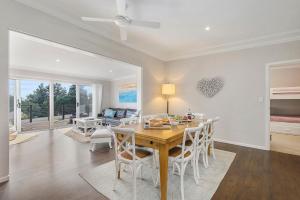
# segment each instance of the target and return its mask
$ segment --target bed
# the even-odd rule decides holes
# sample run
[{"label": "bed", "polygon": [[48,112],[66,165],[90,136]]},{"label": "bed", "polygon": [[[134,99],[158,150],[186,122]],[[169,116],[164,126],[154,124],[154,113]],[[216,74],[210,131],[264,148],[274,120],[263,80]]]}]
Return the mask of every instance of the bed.
[{"label": "bed", "polygon": [[270,106],[270,115],[271,113],[270,122],[270,128],[271,132],[282,133],[296,135],[300,135],[300,87],[286,87],[282,88],[270,88],[270,99],[271,97]]},{"label": "bed", "polygon": [[270,122],[270,128],[271,132],[289,134],[296,135],[300,135],[300,116],[294,116],[276,115],[271,115]]}]

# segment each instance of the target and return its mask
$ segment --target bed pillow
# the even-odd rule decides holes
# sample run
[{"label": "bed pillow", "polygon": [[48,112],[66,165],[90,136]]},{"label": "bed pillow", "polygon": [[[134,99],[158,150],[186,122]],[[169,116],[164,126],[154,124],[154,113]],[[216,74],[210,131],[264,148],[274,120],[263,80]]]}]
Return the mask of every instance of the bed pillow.
[{"label": "bed pillow", "polygon": [[117,112],[111,109],[105,109],[104,116],[105,117],[110,118],[114,118],[114,117],[116,113]]}]

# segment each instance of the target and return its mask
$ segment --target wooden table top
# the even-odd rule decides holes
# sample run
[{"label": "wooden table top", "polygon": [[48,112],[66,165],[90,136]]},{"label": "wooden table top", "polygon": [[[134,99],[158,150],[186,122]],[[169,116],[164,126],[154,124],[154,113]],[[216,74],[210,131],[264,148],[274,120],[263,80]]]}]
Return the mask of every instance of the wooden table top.
[{"label": "wooden table top", "polygon": [[130,125],[126,125],[125,127],[127,128],[131,128],[135,129],[136,133],[136,138],[141,139],[145,139],[164,144],[171,142],[181,137],[182,139],[185,128],[192,127],[197,127],[198,125],[198,123],[194,122],[190,122],[184,124],[175,126],[171,126],[171,129],[166,130],[154,129],[144,129],[144,127],[142,123]]}]

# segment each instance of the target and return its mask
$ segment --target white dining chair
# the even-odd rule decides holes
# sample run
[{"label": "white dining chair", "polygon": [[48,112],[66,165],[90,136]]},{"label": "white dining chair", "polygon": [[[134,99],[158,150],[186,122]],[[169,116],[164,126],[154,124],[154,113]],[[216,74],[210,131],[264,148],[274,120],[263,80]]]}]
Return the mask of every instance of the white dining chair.
[{"label": "white dining chair", "polygon": [[204,122],[206,123],[201,123],[200,122],[199,127],[202,127],[201,132],[200,132],[198,137],[195,142],[196,144],[195,146],[196,150],[194,159],[195,159],[194,161],[197,174],[197,178],[199,179],[200,178],[199,165],[199,161],[201,154],[202,156],[202,161],[205,168],[209,167],[208,166],[207,161],[207,155],[206,140],[208,133],[208,129],[209,125],[208,124],[210,123]]},{"label": "white dining chair", "polygon": [[[109,127],[109,129],[113,134],[115,149],[115,163],[116,175],[113,190],[116,190],[116,186],[119,178],[120,178],[121,165],[123,164],[130,168],[132,173],[133,181],[133,199],[136,200],[136,183],[137,175],[140,171],[140,175],[142,179],[142,166],[146,164],[147,160],[151,160],[152,158],[152,152],[147,150],[143,149],[136,148],[135,143],[135,130],[130,128],[124,128],[112,127],[114,128]],[[117,137],[116,133],[121,134],[122,138],[121,139]],[[129,143],[132,145],[127,145]]]},{"label": "white dining chair", "polygon": [[[196,145],[196,140],[199,136],[200,132],[202,132],[203,126],[199,126],[201,127],[186,128],[184,132],[183,139],[181,147],[175,147],[169,150],[169,158],[173,165],[173,174],[176,174],[177,169],[177,173],[180,177],[181,198],[183,200],[184,200],[184,176],[186,167],[190,161],[192,163],[194,175],[194,179],[198,185],[198,180],[197,171],[195,167],[197,165],[194,163],[195,159],[194,160],[196,150],[195,143]],[[193,145],[186,145],[186,141],[191,141]]]},{"label": "white dining chair", "polygon": [[207,121],[208,127],[206,141],[206,162],[207,166],[209,165],[208,160],[208,156],[209,148],[211,148],[211,151],[214,159],[216,159],[215,152],[214,143],[215,127],[216,121],[217,123],[220,119],[220,117],[215,117],[214,119],[210,119]]},{"label": "white dining chair", "polygon": [[192,113],[193,117],[194,115],[194,120],[198,121],[199,123],[203,122],[205,118],[205,114],[201,113]]}]

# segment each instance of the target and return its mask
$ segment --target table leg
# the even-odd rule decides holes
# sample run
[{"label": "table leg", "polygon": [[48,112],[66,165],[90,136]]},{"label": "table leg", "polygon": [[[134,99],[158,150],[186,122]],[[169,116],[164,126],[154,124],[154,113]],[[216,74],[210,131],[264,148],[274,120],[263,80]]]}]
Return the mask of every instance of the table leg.
[{"label": "table leg", "polygon": [[84,129],[84,135],[87,136],[87,124],[85,122]]},{"label": "table leg", "polygon": [[169,152],[168,145],[166,144],[160,144],[159,151],[160,169],[160,182],[161,196],[161,200],[167,200],[167,195],[168,177],[168,150]]}]

